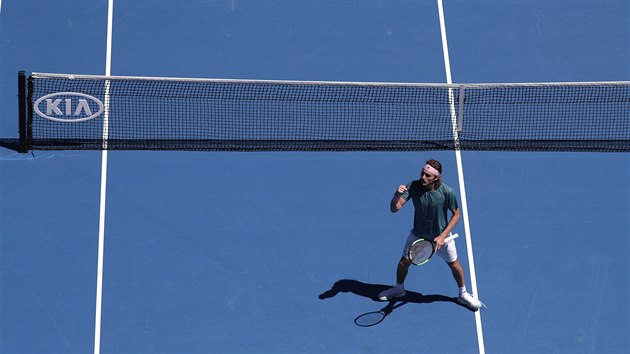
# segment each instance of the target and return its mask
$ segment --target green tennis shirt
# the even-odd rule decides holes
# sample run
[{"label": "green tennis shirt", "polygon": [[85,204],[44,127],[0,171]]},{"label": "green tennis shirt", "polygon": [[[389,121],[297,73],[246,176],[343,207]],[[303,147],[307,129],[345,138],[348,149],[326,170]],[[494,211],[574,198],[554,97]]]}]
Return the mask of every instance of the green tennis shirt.
[{"label": "green tennis shirt", "polygon": [[431,240],[438,236],[446,227],[450,218],[450,211],[458,209],[458,202],[454,190],[450,187],[443,183],[434,191],[430,191],[423,186],[419,180],[415,180],[407,185],[407,192],[402,194],[402,198],[407,202],[411,197],[414,207],[414,222],[412,232],[415,236]]}]

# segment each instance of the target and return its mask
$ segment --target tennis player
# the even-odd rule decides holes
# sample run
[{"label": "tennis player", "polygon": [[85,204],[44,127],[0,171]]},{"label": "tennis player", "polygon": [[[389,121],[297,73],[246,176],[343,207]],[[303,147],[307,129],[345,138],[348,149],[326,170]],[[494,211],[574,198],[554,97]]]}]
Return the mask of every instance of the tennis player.
[{"label": "tennis player", "polygon": [[406,185],[400,185],[396,191],[390,203],[390,209],[392,213],[396,213],[411,199],[414,206],[414,219],[413,228],[408,237],[403,250],[403,255],[398,263],[396,275],[396,285],[392,288],[381,292],[378,296],[380,300],[387,301],[393,298],[401,298],[406,294],[404,283],[411,263],[408,257],[408,249],[415,240],[422,238],[434,241],[436,245],[436,254],[446,261],[459,288],[458,302],[475,311],[481,307],[482,303],[466,291],[464,272],[462,266],[458,260],[455,240],[451,240],[445,244],[445,239],[451,232],[460,218],[458,203],[454,190],[441,181],[442,165],[438,160],[428,160],[422,170],[421,179],[413,181]]}]

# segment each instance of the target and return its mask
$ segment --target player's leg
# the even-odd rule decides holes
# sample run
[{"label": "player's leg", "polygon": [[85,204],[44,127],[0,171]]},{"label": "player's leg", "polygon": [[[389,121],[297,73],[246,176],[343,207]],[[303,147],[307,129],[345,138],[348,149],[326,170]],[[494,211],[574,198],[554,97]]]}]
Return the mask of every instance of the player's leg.
[{"label": "player's leg", "polygon": [[409,248],[417,238],[416,236],[410,233],[407,239],[403,248],[403,252],[401,257],[398,263],[396,271],[396,285],[393,287],[382,292],[378,296],[378,298],[383,301],[387,301],[393,298],[398,298],[403,297],[406,293],[404,286],[405,279],[406,279],[411,262],[408,258],[408,252]]},{"label": "player's leg", "polygon": [[451,270],[453,277],[455,280],[459,288],[465,288],[465,277],[462,265],[461,264],[458,259],[454,259],[456,260],[452,262],[447,262]]},{"label": "player's leg", "polygon": [[457,248],[454,240],[447,243],[437,252],[438,256],[442,257],[451,270],[451,272],[459,290],[459,295],[457,299],[458,302],[472,310],[478,310],[482,305],[480,301],[466,291],[466,279],[464,275],[464,268],[457,257]]},{"label": "player's leg", "polygon": [[408,274],[409,268],[411,264],[410,260],[404,257],[401,257],[397,266],[396,279],[397,277],[396,283],[399,284],[404,284],[406,278]]},{"label": "player's leg", "polygon": [[409,268],[411,262],[407,259],[402,256],[398,263],[396,273],[396,285],[393,287],[382,292],[378,296],[378,298],[383,301],[387,301],[393,298],[399,298],[405,296],[406,292],[404,286],[404,282],[407,276]]},{"label": "player's leg", "polygon": [[[477,311],[483,304],[471,294],[467,292],[465,284],[465,277],[463,267],[457,258],[457,254],[454,243],[449,247],[443,247],[438,253],[446,262],[450,268],[453,276],[459,288],[458,302],[472,310]],[[442,249],[446,250],[441,254]]]}]

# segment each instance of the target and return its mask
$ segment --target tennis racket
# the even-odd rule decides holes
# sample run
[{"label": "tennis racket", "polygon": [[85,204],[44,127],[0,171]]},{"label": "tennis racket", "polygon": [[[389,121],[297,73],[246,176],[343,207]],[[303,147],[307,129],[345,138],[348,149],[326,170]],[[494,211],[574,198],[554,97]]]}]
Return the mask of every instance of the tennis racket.
[{"label": "tennis racket", "polygon": [[[435,242],[429,240],[423,239],[419,239],[414,241],[408,251],[408,257],[412,264],[417,265],[421,265],[427,263],[432,256],[435,252]],[[450,241],[458,237],[458,234],[454,233],[445,238],[445,244]]]}]

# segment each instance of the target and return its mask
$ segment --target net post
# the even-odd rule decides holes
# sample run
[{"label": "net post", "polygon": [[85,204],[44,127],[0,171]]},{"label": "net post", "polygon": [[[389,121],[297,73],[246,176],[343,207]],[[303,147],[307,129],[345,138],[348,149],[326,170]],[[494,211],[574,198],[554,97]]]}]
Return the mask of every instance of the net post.
[{"label": "net post", "polygon": [[32,125],[30,124],[31,118],[27,108],[30,107],[30,95],[31,81],[29,77],[28,82],[28,95],[27,92],[27,79],[24,71],[18,71],[18,97],[19,141],[17,151],[21,153],[27,153],[31,146],[31,141],[32,133],[30,129]]},{"label": "net post", "polygon": [[459,100],[458,105],[457,126],[457,132],[461,134],[463,127],[463,119],[464,109],[465,85],[460,85],[459,88]]}]

